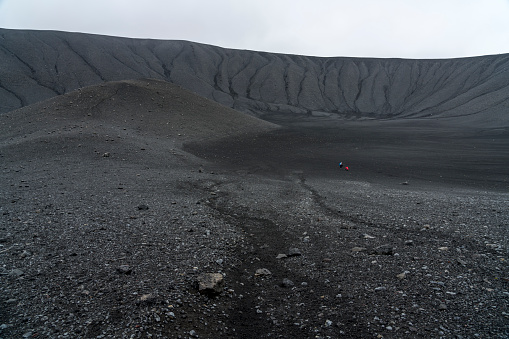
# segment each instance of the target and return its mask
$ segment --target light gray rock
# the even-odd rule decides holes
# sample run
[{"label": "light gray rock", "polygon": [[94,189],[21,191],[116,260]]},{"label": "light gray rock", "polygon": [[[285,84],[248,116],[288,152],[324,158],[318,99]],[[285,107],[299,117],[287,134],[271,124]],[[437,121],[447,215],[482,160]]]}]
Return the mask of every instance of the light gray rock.
[{"label": "light gray rock", "polygon": [[224,276],[220,273],[205,273],[197,276],[197,281],[198,291],[203,294],[210,296],[214,296],[219,294],[223,291],[224,285]]},{"label": "light gray rock", "polygon": [[261,269],[257,269],[255,273],[255,276],[267,276],[272,274],[271,271],[265,268],[259,268]]}]

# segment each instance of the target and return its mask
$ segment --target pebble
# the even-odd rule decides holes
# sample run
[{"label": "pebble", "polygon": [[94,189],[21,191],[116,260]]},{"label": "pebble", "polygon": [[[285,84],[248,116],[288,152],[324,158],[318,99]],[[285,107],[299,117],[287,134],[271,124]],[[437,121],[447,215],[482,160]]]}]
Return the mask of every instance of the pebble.
[{"label": "pebble", "polygon": [[401,273],[395,276],[397,277],[397,278],[401,280],[406,278],[406,272],[402,272],[404,273]]},{"label": "pebble", "polygon": [[19,277],[20,276],[24,275],[24,271],[23,271],[19,269],[13,269],[12,271],[11,269],[10,275],[13,276]]},{"label": "pebble", "polygon": [[393,252],[393,247],[392,247],[389,245],[382,245],[373,249],[372,254],[381,255],[391,255],[395,252]]},{"label": "pebble", "polygon": [[283,279],[283,280],[281,284],[282,287],[287,287],[285,288],[293,287],[295,285],[294,282],[287,278]]},{"label": "pebble", "polygon": [[117,267],[117,270],[119,273],[128,275],[132,273],[132,270],[130,266],[128,265],[119,265],[121,266]]},{"label": "pebble", "polygon": [[288,257],[296,256],[300,256],[302,255],[301,251],[297,248],[290,248],[288,251]]},{"label": "pebble", "polygon": [[267,269],[265,268],[259,268],[261,269],[257,269],[255,273],[255,276],[265,276],[273,274]]}]

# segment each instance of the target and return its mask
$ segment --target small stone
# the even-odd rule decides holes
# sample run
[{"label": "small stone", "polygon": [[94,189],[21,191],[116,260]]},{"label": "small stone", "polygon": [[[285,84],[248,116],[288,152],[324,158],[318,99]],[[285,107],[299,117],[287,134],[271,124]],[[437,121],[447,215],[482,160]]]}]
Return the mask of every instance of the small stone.
[{"label": "small stone", "polygon": [[5,303],[10,304],[15,303],[18,301],[15,299],[7,299],[9,300],[5,301]]},{"label": "small stone", "polygon": [[367,234],[363,234],[363,238],[366,239],[375,239],[375,237]]},{"label": "small stone", "polygon": [[24,275],[24,271],[23,271],[19,269],[13,269],[12,271],[11,269],[10,275],[12,276],[19,277],[23,275]]},{"label": "small stone", "polygon": [[286,288],[293,287],[295,285],[294,282],[287,278],[283,279],[283,280],[281,284],[281,286]]},{"label": "small stone", "polygon": [[288,252],[288,257],[296,256],[300,256],[302,255],[301,251],[297,248],[290,248]]},{"label": "small stone", "polygon": [[138,206],[138,210],[147,210],[150,208],[146,205],[142,205],[144,204]]},{"label": "small stone", "polygon": [[327,327],[328,327],[332,326],[333,322],[330,320],[326,320],[325,325]]},{"label": "small stone", "polygon": [[105,154],[104,152],[102,156],[105,157],[110,157],[110,153],[109,152],[105,152]]},{"label": "small stone", "polygon": [[259,268],[261,269],[257,269],[255,273],[255,276],[265,276],[273,274],[267,269],[265,268]]},{"label": "small stone", "polygon": [[148,305],[154,304],[156,302],[156,298],[153,294],[149,293],[150,294],[143,294],[137,301],[139,304]]},{"label": "small stone", "polygon": [[412,246],[414,245],[414,241],[412,240],[406,240],[404,244],[407,246]]},{"label": "small stone", "polygon": [[446,304],[442,303],[438,306],[439,311],[440,310],[446,310],[447,308]]},{"label": "small stone", "polygon": [[210,296],[214,296],[219,294],[222,292],[224,284],[224,276],[220,273],[206,273],[200,275],[197,277],[198,291],[203,294]]},{"label": "small stone", "polygon": [[443,251],[447,251],[448,249],[448,247],[444,247],[446,246],[442,247],[439,247],[438,250]]},{"label": "small stone", "polygon": [[371,254],[382,255],[393,255],[393,247],[392,247],[389,245],[381,245],[372,250]]},{"label": "small stone", "polygon": [[402,272],[404,273],[401,273],[395,276],[399,279],[402,280],[406,278],[406,272]]},{"label": "small stone", "polygon": [[350,250],[353,252],[362,252],[367,250],[367,248],[361,247],[354,247]]},{"label": "small stone", "polygon": [[119,265],[121,266],[117,267],[117,272],[128,275],[132,273],[132,270],[130,266],[128,265]]},{"label": "small stone", "polygon": [[285,254],[278,254],[276,258],[276,259],[280,259],[287,258],[287,255]]}]

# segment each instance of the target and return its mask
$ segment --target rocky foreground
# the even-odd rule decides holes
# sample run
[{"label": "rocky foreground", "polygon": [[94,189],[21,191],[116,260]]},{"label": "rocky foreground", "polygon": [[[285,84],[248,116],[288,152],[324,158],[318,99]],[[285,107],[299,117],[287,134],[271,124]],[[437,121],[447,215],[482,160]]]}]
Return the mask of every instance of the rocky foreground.
[{"label": "rocky foreground", "polygon": [[[253,174],[227,172],[193,160],[188,154],[175,150],[163,164],[152,157],[150,149],[138,150],[141,155],[138,160],[110,149],[110,157],[89,153],[91,166],[84,166],[63,155],[42,163],[27,159],[5,163],[2,174],[6,189],[1,192],[1,239],[1,337],[103,338],[107,337],[232,338],[274,337],[291,338],[406,338],[411,337],[434,338],[508,338],[507,194],[463,189],[412,189],[411,185],[387,186],[350,180],[307,179],[300,172],[276,179]],[[208,273],[220,274],[225,279],[216,291],[199,291],[198,282]]]},{"label": "rocky foreground", "polygon": [[[508,203],[508,144],[504,128],[460,128],[422,121],[366,121],[326,120],[315,117],[277,121],[280,126],[248,116],[199,97],[176,86],[151,80],[110,83],[86,88],[0,116],[0,338],[475,338],[509,338]],[[350,172],[338,166],[340,160],[350,167]]]}]

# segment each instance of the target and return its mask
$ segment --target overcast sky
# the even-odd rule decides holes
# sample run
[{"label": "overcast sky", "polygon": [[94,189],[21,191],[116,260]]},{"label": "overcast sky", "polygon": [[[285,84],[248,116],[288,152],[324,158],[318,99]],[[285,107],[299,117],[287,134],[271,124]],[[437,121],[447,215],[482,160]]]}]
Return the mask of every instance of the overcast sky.
[{"label": "overcast sky", "polygon": [[509,53],[509,0],[288,0],[86,0],[0,0],[0,28],[71,31],[128,37],[143,38],[189,40],[223,47],[293,54],[324,56],[389,57],[416,58],[444,58]]}]

